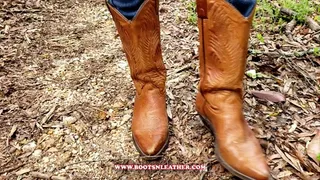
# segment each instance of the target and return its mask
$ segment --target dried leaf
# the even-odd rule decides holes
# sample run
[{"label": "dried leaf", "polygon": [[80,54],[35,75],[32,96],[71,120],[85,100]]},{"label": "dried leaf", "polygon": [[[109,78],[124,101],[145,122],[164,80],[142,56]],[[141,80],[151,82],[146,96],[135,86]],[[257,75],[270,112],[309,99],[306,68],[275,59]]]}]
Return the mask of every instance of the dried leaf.
[{"label": "dried leaf", "polygon": [[303,172],[303,168],[302,168],[299,160],[293,157],[289,154],[285,152],[284,154],[287,156],[285,157],[289,157],[287,158],[291,160],[290,161],[296,166],[294,167],[298,167],[299,171],[302,172]]},{"label": "dried leaf", "polygon": [[312,29],[314,31],[320,30],[320,27],[317,22],[310,17],[308,17],[307,16],[306,21],[308,24],[311,30]]},{"label": "dried leaf", "polygon": [[63,124],[67,126],[68,125],[70,125],[76,122],[77,120],[75,117],[71,116],[64,116],[62,117],[63,121]]},{"label": "dried leaf", "polygon": [[119,67],[123,70],[125,70],[128,65],[129,64],[125,61],[119,61],[118,66]]},{"label": "dried leaf", "polygon": [[293,167],[300,172],[301,172],[301,169],[292,162],[280,149],[276,144],[275,147],[276,150],[282,158],[283,159]]},{"label": "dried leaf", "polygon": [[35,141],[33,141],[27,144],[22,147],[23,152],[29,153],[30,151],[31,153],[35,150],[36,146],[37,146]]},{"label": "dried leaf", "polygon": [[98,119],[101,120],[106,120],[108,117],[108,113],[104,111],[99,111],[97,117],[98,115]]},{"label": "dried leaf", "polygon": [[57,107],[57,105],[54,105],[50,110],[42,119],[40,123],[40,125],[46,124],[45,123],[49,120],[50,120],[53,115],[53,114]]},{"label": "dried leaf", "polygon": [[270,91],[252,91],[251,93],[255,96],[259,98],[267,100],[273,102],[280,102],[285,101],[285,96],[282,94],[278,92]]},{"label": "dried leaf", "polygon": [[167,107],[167,114],[170,120],[171,118],[172,120],[173,115],[172,114],[171,108],[168,104]]},{"label": "dried leaf", "polygon": [[11,138],[16,131],[17,129],[17,125],[15,124],[12,128],[8,136],[8,138]]},{"label": "dried leaf", "polygon": [[66,180],[68,178],[61,176],[52,176],[51,179],[54,180]]},{"label": "dried leaf", "polygon": [[309,144],[308,143],[307,149],[307,153],[309,157],[311,157],[319,166],[320,159],[318,159],[320,155],[320,129],[317,129],[317,133],[316,134]]},{"label": "dried leaf", "polygon": [[31,172],[30,175],[35,178],[46,179],[50,179],[51,176],[50,175],[38,172]]},{"label": "dried leaf", "polygon": [[294,132],[297,127],[297,123],[295,120],[294,122],[288,131],[290,133]]},{"label": "dried leaf", "polygon": [[131,119],[131,115],[130,114],[126,114],[125,116],[124,114],[123,121],[126,122]]},{"label": "dried leaf", "polygon": [[29,168],[24,168],[22,169],[21,169],[15,173],[17,176],[23,175],[24,174],[29,172],[32,170]]},{"label": "dried leaf", "polygon": [[9,142],[12,136],[13,136],[17,129],[17,125],[15,125],[12,127],[7,139],[7,147],[9,144]]},{"label": "dried leaf", "polygon": [[293,173],[290,171],[282,171],[284,172],[280,172],[277,176],[277,178],[283,178],[291,175]]}]

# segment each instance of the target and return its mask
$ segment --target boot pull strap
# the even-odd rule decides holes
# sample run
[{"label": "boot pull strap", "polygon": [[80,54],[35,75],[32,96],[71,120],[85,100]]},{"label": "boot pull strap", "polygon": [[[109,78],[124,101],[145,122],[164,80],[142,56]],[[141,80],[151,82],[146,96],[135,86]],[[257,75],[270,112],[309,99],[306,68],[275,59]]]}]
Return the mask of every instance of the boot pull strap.
[{"label": "boot pull strap", "polygon": [[199,18],[203,19],[207,19],[207,0],[196,0],[197,4],[197,13]]},{"label": "boot pull strap", "polygon": [[155,2],[155,6],[157,15],[159,15],[159,0],[156,0]]}]

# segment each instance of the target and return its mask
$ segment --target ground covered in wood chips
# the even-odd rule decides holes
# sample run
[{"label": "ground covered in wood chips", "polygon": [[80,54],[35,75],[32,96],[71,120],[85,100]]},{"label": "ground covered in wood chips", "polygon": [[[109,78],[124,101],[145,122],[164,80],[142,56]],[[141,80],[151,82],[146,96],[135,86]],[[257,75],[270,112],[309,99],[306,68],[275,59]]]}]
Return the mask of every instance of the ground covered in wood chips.
[{"label": "ground covered in wood chips", "polygon": [[[167,80],[167,95],[168,113],[170,117],[170,143],[162,159],[151,164],[205,164],[208,171],[138,171],[115,170],[114,164],[150,164],[139,156],[132,142],[130,124],[134,99],[134,88],[130,78],[128,66],[113,22],[103,0],[50,0],[46,1],[34,0],[6,0],[0,2],[0,179],[32,179],[36,178],[61,179],[235,179],[217,162],[214,152],[213,137],[200,121],[194,106],[199,79],[198,58],[198,32],[193,13],[194,7],[191,0],[161,0],[160,5],[161,35],[164,60],[168,71]],[[320,29],[310,28],[307,23],[298,23],[288,28],[289,20],[277,25],[267,23],[270,16],[261,12],[266,7],[259,4],[250,41],[247,69],[248,73],[245,79],[244,111],[247,120],[263,146],[274,179],[319,179],[320,167],[306,153],[307,144],[311,141],[320,125],[319,95],[320,65],[319,55]],[[286,101],[275,103],[253,96],[254,91],[276,91],[286,96]],[[319,14],[314,13],[311,18]]]}]

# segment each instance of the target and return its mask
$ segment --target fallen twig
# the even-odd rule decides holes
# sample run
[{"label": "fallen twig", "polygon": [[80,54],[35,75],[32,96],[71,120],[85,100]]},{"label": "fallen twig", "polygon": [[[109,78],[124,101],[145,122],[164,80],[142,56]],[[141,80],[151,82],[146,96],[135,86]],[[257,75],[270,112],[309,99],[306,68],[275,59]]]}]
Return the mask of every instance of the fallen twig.
[{"label": "fallen twig", "polygon": [[52,176],[51,179],[54,180],[66,180],[68,178],[61,176]]},{"label": "fallen twig", "polygon": [[[311,18],[312,17],[307,16],[306,19],[305,19],[310,29],[314,30],[312,31],[316,31],[320,30],[320,27],[318,23]],[[298,13],[292,10],[285,8],[281,7],[280,10],[280,12],[288,16],[296,16]]]},{"label": "fallen twig", "polygon": [[17,129],[17,125],[15,124],[12,128],[8,136],[7,140],[6,145],[9,146],[9,143],[12,136],[13,136]]},{"label": "fallen twig", "polygon": [[294,11],[286,8],[281,7],[280,10],[280,12],[289,16],[294,16],[298,14]]},{"label": "fallen twig", "polygon": [[1,171],[0,170],[0,174],[7,173],[17,169],[25,165],[26,164],[28,163],[21,163],[23,164],[19,164],[16,166],[5,169]]},{"label": "fallen twig", "polygon": [[[319,89],[320,85],[316,82],[318,81],[314,79],[307,73],[309,72],[305,72],[307,71],[301,68],[301,67],[294,64],[290,59],[291,58],[283,58],[289,63],[286,63],[302,75],[305,79],[311,86],[311,88],[317,92],[317,90],[313,87],[314,85],[318,87]],[[278,50],[278,53],[284,56],[287,56],[287,53],[281,50]],[[310,80],[314,83],[312,83],[308,80]],[[305,52],[307,54],[308,52],[309,51]]]},{"label": "fallen twig", "polygon": [[65,180],[68,178],[61,176],[53,176],[51,175],[38,172],[31,172],[30,175],[35,178],[45,179],[60,180]]},{"label": "fallen twig", "polygon": [[51,176],[50,175],[38,172],[31,172],[30,175],[35,178],[48,179],[50,179]]},{"label": "fallen twig", "polygon": [[0,11],[13,14],[14,13],[34,13],[42,11],[39,9],[20,9],[12,10],[8,11],[10,10],[1,9]]},{"label": "fallen twig", "polygon": [[309,50],[303,51],[301,51],[294,53],[282,51],[273,51],[267,52],[257,51],[249,50],[249,53],[255,55],[265,55],[271,57],[279,57],[283,56],[288,57],[303,56],[307,54],[314,53]]},{"label": "fallen twig", "polygon": [[51,120],[51,116],[52,117],[55,110],[57,106],[58,105],[54,105],[50,110],[43,118],[40,123],[40,125],[42,125],[48,121],[50,118]]},{"label": "fallen twig", "polygon": [[291,161],[285,154],[285,153],[282,152],[280,148],[276,145],[275,144],[275,149],[277,152],[282,158],[284,160],[298,171],[301,172],[302,172],[302,170],[300,166],[298,166]]},{"label": "fallen twig", "polygon": [[286,31],[285,32],[290,40],[290,41],[294,41],[293,40],[292,32],[297,22],[295,19],[292,19],[286,26]]},{"label": "fallen twig", "polygon": [[75,162],[68,164],[66,164],[60,167],[60,169],[62,169],[68,166],[77,165],[77,164],[86,163],[91,163],[102,162],[106,162],[104,161],[109,162],[121,160],[129,160],[131,159],[123,158],[119,158],[117,159],[108,159],[92,160],[86,160]]},{"label": "fallen twig", "polygon": [[79,164],[84,163],[93,163],[97,162],[110,161],[110,159],[104,159],[100,160],[85,160],[72,163],[68,164],[65,165],[60,168],[65,168],[65,167]]},{"label": "fallen twig", "polygon": [[306,21],[311,29],[315,31],[316,31],[320,30],[320,27],[318,23],[311,18],[309,16],[308,18],[307,16]]},{"label": "fallen twig", "polygon": [[[317,91],[314,86],[317,86],[319,89],[320,87],[319,83],[315,79],[310,76],[308,72],[307,72],[303,69],[300,67],[296,65],[288,58],[284,58],[287,62],[287,64],[297,71],[300,75],[302,75],[308,84],[312,86],[309,87],[312,88],[316,93]],[[310,81],[310,80],[313,82],[312,84]]]},{"label": "fallen twig", "polygon": [[172,72],[174,73],[171,74],[176,74],[181,72],[192,68],[192,64],[189,64],[185,65],[179,68]]},{"label": "fallen twig", "polygon": [[[302,51],[294,53],[287,52],[280,50],[279,50],[272,52],[264,52],[258,51],[258,52],[250,50],[249,49],[250,54],[260,55],[264,55],[269,56],[274,58],[277,57],[277,58],[284,57],[289,57],[302,56],[313,52],[307,51]],[[308,74],[305,70],[294,64],[295,63],[291,61],[290,58],[284,58],[287,62],[288,65],[294,69],[301,75],[304,77],[306,81],[310,84],[312,89],[316,91],[317,91],[314,86],[318,86],[316,87],[320,88],[320,86],[318,82]],[[311,80],[312,82],[309,81]]]}]

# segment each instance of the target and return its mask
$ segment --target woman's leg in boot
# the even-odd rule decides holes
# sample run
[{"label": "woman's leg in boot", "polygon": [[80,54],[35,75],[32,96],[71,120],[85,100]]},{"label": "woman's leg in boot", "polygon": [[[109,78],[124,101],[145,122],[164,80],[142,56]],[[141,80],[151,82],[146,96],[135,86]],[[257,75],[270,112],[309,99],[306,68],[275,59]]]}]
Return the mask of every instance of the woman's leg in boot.
[{"label": "woman's leg in boot", "polygon": [[166,96],[165,92],[166,70],[162,57],[160,38],[159,5],[159,0],[110,0],[107,4],[116,26],[130,67],[131,76],[135,86],[136,93],[133,112],[132,123],[132,137],[137,149],[146,159],[151,160],[159,158],[168,143],[168,117],[166,111]]},{"label": "woman's leg in boot", "polygon": [[255,3],[255,1],[249,0],[197,0],[198,23],[200,42],[199,52],[200,62],[200,79],[199,92],[196,99],[196,108],[204,123],[211,129],[215,136],[215,154],[220,163],[233,174],[238,177],[245,180],[254,180],[252,179],[267,180],[270,174],[264,154],[259,142],[245,120],[243,112],[243,80],[246,64],[249,37]]}]

